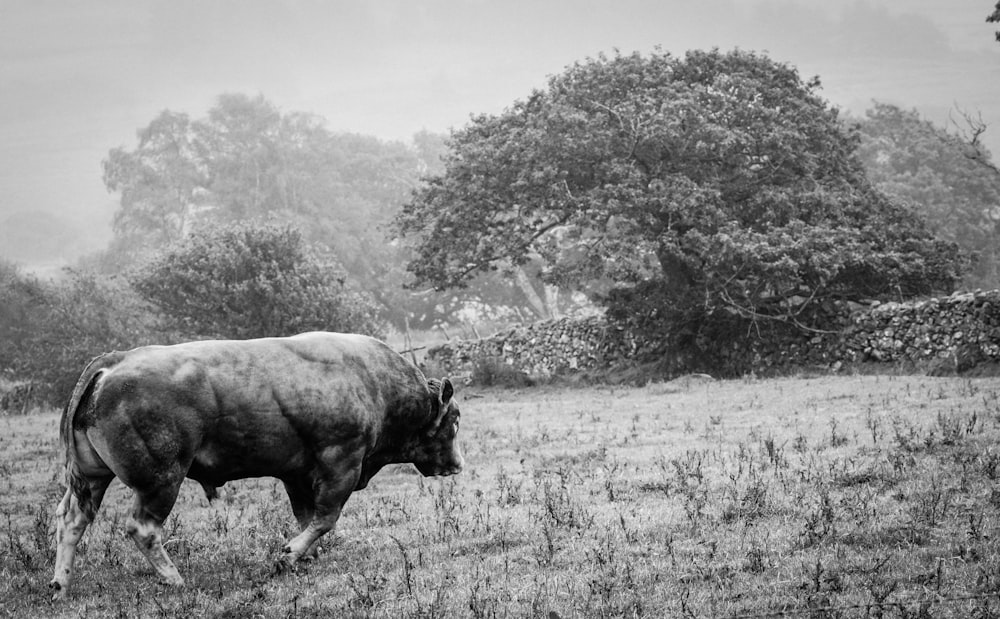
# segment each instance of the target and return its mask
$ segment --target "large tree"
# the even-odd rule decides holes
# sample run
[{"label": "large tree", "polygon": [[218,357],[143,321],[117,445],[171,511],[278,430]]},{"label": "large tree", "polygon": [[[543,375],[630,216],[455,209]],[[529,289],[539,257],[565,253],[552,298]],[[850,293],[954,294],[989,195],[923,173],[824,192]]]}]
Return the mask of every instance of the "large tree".
[{"label": "large tree", "polygon": [[968,288],[1000,288],[1000,177],[990,166],[990,155],[984,150],[976,150],[966,139],[920,117],[919,112],[877,102],[859,125],[862,140],[859,153],[871,179],[878,188],[891,195],[910,202],[941,238],[955,242],[966,252],[976,258],[962,282]]},{"label": "large tree", "polygon": [[873,188],[856,156],[857,136],[845,131],[836,111],[817,95],[818,79],[803,81],[794,68],[750,52],[697,51],[680,58],[664,53],[603,56],[572,65],[549,81],[548,88],[516,102],[500,115],[478,115],[452,138],[445,171],[417,190],[397,221],[401,233],[419,239],[419,256],[408,265],[418,280],[442,287],[460,286],[479,273],[541,259],[548,281],[583,287],[608,304],[613,315],[668,324],[673,335],[691,343],[715,315],[751,321],[781,321],[812,329],[811,310],[830,300],[913,295],[951,289],[960,271],[956,247],[933,238],[917,215]]},{"label": "large tree", "polygon": [[365,136],[331,133],[319,116],[296,112],[285,113],[261,96],[222,94],[205,119],[191,120],[186,114],[165,111],[139,132],[135,149],[114,148],[104,162],[104,179],[109,190],[120,193],[122,201],[114,219],[115,242],[126,253],[162,247],[205,223],[228,223],[263,217],[276,217],[300,226],[310,241],[325,244],[360,282],[368,279],[387,251],[378,223],[387,220],[419,181],[420,163],[416,152],[402,143],[384,142]]}]

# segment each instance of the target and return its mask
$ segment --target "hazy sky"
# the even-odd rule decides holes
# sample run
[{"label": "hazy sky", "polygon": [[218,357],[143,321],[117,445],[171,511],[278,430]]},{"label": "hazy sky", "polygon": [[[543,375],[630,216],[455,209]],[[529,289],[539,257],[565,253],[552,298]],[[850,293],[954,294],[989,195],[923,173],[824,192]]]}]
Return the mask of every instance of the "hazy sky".
[{"label": "hazy sky", "polygon": [[980,112],[991,127],[984,138],[1000,159],[1000,48],[986,19],[995,0],[372,0],[368,1],[190,0],[0,0],[0,226],[14,212],[49,212],[71,222],[92,222],[95,248],[107,241],[115,197],[107,193],[101,181],[101,161],[113,146],[135,147],[135,133],[165,108],[201,118],[222,92],[260,93],[285,111],[308,111],[326,118],[329,128],[407,141],[419,129],[441,132],[464,125],[470,114],[499,112],[572,62],[603,52],[662,49],[679,54],[691,48],[755,49],[797,66],[804,77],[819,75],[829,101],[859,115],[875,99],[921,110],[928,119],[944,125],[953,106]]}]

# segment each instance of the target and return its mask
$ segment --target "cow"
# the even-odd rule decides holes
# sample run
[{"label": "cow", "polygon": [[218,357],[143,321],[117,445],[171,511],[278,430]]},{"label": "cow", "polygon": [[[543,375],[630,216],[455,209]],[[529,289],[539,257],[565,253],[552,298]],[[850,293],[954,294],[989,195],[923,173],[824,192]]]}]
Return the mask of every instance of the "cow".
[{"label": "cow", "polygon": [[272,476],[282,481],[301,531],[284,546],[278,565],[286,568],[316,549],[319,538],[333,529],[351,492],[363,489],[377,472],[389,463],[412,463],[423,476],[455,475],[464,464],[456,439],[460,414],[450,379],[426,379],[418,368],[380,341],[363,335],[314,332],[283,338],[198,341],[166,346],[149,346],[98,356],[85,367],[61,416],[60,435],[65,452],[67,490],[56,510],[56,555],[52,587],[54,600],[66,597],[70,585],[76,546],[99,508],[108,485],[117,476],[136,495],[126,530],[162,581],[181,587],[185,582],[163,548],[162,525],[173,507],[183,480],[188,477],[200,483],[209,501],[217,496],[217,488],[234,479]]}]

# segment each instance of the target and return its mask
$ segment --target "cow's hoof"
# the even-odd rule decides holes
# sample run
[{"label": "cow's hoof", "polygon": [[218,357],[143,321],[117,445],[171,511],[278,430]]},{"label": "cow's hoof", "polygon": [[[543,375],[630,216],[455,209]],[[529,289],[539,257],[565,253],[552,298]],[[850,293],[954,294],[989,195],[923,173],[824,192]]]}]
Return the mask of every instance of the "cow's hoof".
[{"label": "cow's hoof", "polygon": [[63,586],[60,582],[56,580],[52,580],[49,584],[49,588],[53,593],[52,598],[51,598],[53,602],[62,600],[66,598],[67,594],[67,588]]},{"label": "cow's hoof", "polygon": [[179,588],[185,586],[185,582],[183,578],[178,574],[173,574],[169,575],[161,576],[161,582],[166,585],[173,587]]},{"label": "cow's hoof", "polygon": [[294,571],[292,564],[285,558],[281,558],[276,561],[272,572],[272,576],[279,576],[290,573]]}]

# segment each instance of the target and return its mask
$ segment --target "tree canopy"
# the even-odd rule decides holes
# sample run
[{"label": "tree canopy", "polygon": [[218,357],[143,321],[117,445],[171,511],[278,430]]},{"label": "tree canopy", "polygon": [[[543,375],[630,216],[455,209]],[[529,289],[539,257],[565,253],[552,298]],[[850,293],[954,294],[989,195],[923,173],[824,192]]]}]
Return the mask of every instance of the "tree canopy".
[{"label": "tree canopy", "polygon": [[674,334],[695,335],[708,317],[723,314],[753,321],[771,319],[806,324],[804,308],[830,300],[914,295],[952,289],[961,266],[956,247],[933,237],[916,214],[872,187],[856,155],[858,137],[845,129],[836,111],[817,95],[819,79],[802,80],[795,69],[754,52],[692,51],[681,59],[666,53],[602,56],[572,65],[526,99],[517,101],[501,114],[477,116],[452,136],[443,172],[416,191],[397,220],[400,233],[417,238],[418,256],[407,266],[418,280],[443,288],[462,285],[478,273],[540,259],[547,280],[582,287],[622,315],[669,316]]},{"label": "tree canopy", "polygon": [[109,190],[121,193],[121,202],[113,223],[117,248],[127,253],[165,246],[205,223],[226,223],[265,217],[279,218],[304,230],[308,241],[324,243],[359,281],[371,276],[373,265],[386,252],[382,234],[371,223],[387,219],[419,181],[421,164],[416,151],[401,143],[383,142],[371,137],[328,132],[321,117],[299,112],[284,113],[261,96],[252,98],[241,94],[224,94],[204,119],[191,120],[187,114],[165,111],[138,132],[138,146],[133,150],[113,148],[104,162],[104,181]]},{"label": "tree canopy", "polygon": [[342,264],[348,278],[377,300],[386,319],[401,327],[405,322],[426,327],[446,318],[465,302],[476,300],[491,305],[529,305],[518,287],[496,278],[484,278],[476,287],[461,294],[405,291],[403,285],[410,278],[404,267],[410,248],[386,240],[388,226],[423,175],[440,173],[444,136],[423,131],[416,134],[411,145],[354,134],[329,132],[322,118],[301,112],[283,112],[262,96],[223,94],[204,118],[192,119],[187,114],[165,110],[138,132],[138,143],[132,150],[121,146],[110,151],[104,163],[104,182],[110,191],[120,193],[120,205],[113,220],[115,238],[103,261],[103,269],[113,272],[200,229],[256,218],[287,223],[301,230],[305,240]]},{"label": "tree canopy", "polygon": [[140,295],[158,309],[179,332],[202,337],[243,338],[292,335],[311,330],[323,330],[376,334],[380,331],[373,302],[368,296],[353,289],[346,283],[343,269],[313,253],[298,231],[288,226],[234,224],[224,227],[197,231],[160,253],[131,276],[132,285]]},{"label": "tree canopy", "polygon": [[921,118],[917,111],[877,102],[859,125],[861,140],[859,154],[871,179],[880,190],[911,203],[941,238],[954,242],[975,259],[964,278],[964,286],[970,288],[995,288],[1000,286],[1000,179],[993,169],[977,160],[981,156],[988,164],[989,152],[979,151],[962,137]]}]

